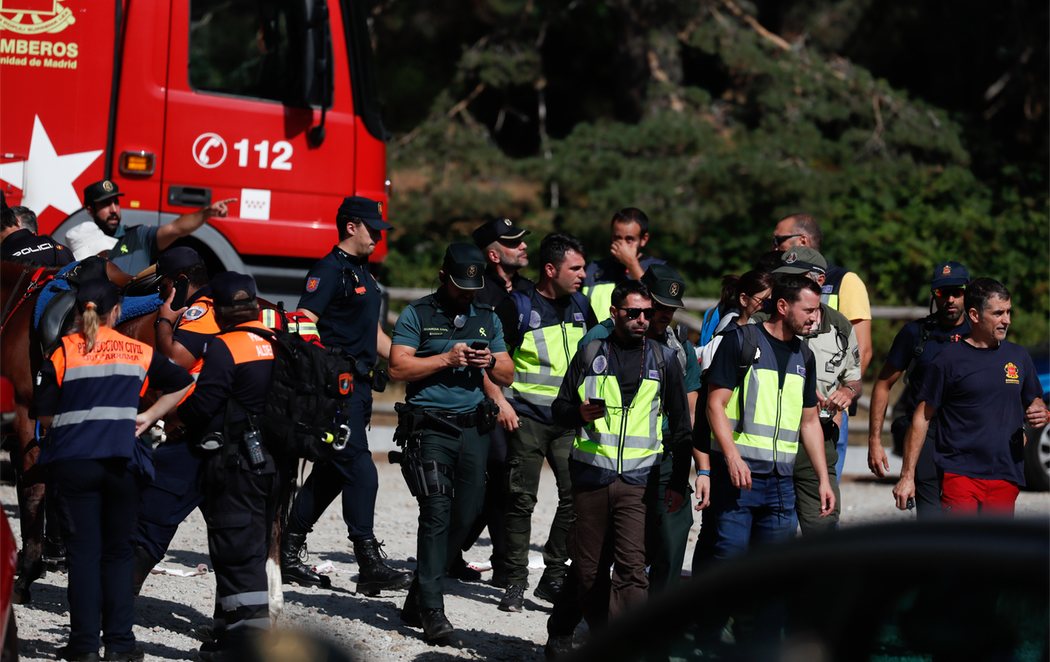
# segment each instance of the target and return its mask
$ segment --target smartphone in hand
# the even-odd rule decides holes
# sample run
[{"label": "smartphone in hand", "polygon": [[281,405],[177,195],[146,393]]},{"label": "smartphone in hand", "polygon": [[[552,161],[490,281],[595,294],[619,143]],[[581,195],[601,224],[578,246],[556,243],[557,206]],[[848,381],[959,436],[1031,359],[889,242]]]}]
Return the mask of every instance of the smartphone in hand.
[{"label": "smartphone in hand", "polygon": [[597,405],[605,409],[605,403],[604,399],[600,398],[589,398],[589,405]]},{"label": "smartphone in hand", "polygon": [[471,343],[470,345],[470,349],[478,351],[486,349],[488,346],[488,341],[479,340]]},{"label": "smartphone in hand", "polygon": [[172,311],[185,307],[189,287],[188,278],[184,277],[180,277],[174,284],[174,295],[171,304]]}]

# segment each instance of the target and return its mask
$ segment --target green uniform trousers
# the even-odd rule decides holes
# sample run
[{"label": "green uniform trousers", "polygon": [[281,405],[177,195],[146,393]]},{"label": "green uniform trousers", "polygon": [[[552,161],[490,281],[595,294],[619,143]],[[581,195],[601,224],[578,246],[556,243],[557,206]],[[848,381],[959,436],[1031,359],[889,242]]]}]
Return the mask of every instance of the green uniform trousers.
[{"label": "green uniform trousers", "polygon": [[799,445],[794,468],[794,483],[796,495],[796,511],[803,536],[837,529],[841,508],[839,483],[836,476],[836,465],[838,457],[835,438],[824,442],[830,482],[835,495],[836,503],[833,513],[824,518],[820,517],[819,481],[809,457],[801,443]]},{"label": "green uniform trousers", "polygon": [[453,494],[437,494],[418,498],[420,509],[417,536],[417,576],[419,591],[419,603],[422,608],[444,608],[442,585],[449,560],[455,556],[482,508],[484,499],[485,475],[489,443],[488,436],[479,434],[476,427],[464,427],[458,438],[433,430],[424,430],[420,444],[423,462],[432,460],[452,468],[455,473],[451,479],[443,474],[439,475],[440,483],[453,486]]},{"label": "green uniform trousers", "polygon": [[673,457],[670,453],[664,453],[658,472],[654,472],[649,482],[646,534],[646,556],[649,567],[649,594],[654,595],[674,586],[680,581],[690,530],[693,524],[692,506],[689,493],[684,494],[684,503],[678,511],[669,514],[667,501],[665,497],[672,473]]},{"label": "green uniform trousers", "polygon": [[554,471],[558,493],[558,505],[543,552],[545,566],[544,577],[553,580],[565,577],[568,559],[567,538],[568,530],[575,517],[572,501],[571,482],[568,466],[568,459],[576,431],[558,426],[545,424],[521,415],[518,429],[510,434],[508,441],[508,487],[509,501],[506,519],[507,577],[511,585],[528,585],[528,559],[531,540],[531,517],[536,504],[541,470],[545,459]]}]

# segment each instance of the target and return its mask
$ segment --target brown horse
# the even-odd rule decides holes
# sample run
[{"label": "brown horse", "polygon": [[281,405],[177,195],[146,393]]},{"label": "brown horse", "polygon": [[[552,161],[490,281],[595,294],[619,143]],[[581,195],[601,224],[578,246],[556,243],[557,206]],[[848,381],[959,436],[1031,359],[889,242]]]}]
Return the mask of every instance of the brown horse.
[{"label": "brown horse", "polygon": [[[13,262],[2,262],[0,269],[0,373],[11,381],[15,388],[16,416],[14,426],[15,442],[12,446],[12,461],[17,475],[22,545],[21,565],[15,588],[17,600],[28,602],[30,585],[39,575],[42,569],[44,526],[44,477],[36,462],[39,452],[35,436],[35,420],[30,418],[33,389],[33,377],[39,368],[42,354],[32,328],[33,312],[43,286],[58,270],[48,269],[43,270]],[[271,611],[276,615],[282,605],[279,574],[274,581],[279,551],[280,526],[290,501],[291,484],[282,481],[276,520],[271,534],[268,573],[271,577]],[[155,347],[154,323],[158,313],[154,311],[117,324],[117,331]],[[126,287],[133,278],[108,262],[106,268],[109,279],[120,287]],[[173,413],[166,423],[167,430],[179,429]],[[273,304],[260,299],[261,308],[276,309]],[[146,273],[136,276],[136,282]]]},{"label": "brown horse", "polygon": [[[22,545],[20,581],[16,586],[17,597],[27,598],[29,585],[41,571],[44,518],[44,477],[36,462],[39,452],[35,437],[35,420],[30,417],[33,389],[33,376],[39,369],[42,353],[32,328],[33,315],[40,293],[58,270],[53,268],[40,268],[13,262],[2,262],[0,266],[0,373],[11,381],[15,392],[15,417],[12,434],[16,437],[11,444],[12,463],[16,472]],[[156,312],[129,321],[117,327],[122,333],[152,345],[154,341],[152,320],[156,318]],[[132,278],[111,264],[107,264],[107,277],[120,286],[126,285]]]}]

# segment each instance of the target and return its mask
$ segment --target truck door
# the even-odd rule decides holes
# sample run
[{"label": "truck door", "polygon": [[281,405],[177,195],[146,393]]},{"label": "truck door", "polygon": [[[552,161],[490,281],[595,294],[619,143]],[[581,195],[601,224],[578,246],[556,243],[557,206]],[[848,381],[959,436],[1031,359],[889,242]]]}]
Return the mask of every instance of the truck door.
[{"label": "truck door", "polygon": [[[303,62],[313,47],[303,42],[312,38],[305,23],[310,12],[328,13],[324,3],[316,0],[193,0],[173,3],[163,170],[162,210],[179,214],[219,199],[236,198],[229,217],[210,222],[248,263],[255,256],[318,258],[335,242],[333,214],[343,196],[354,192],[355,120],[342,21],[337,2],[322,35],[329,41],[328,64]],[[312,65],[316,76],[326,77],[328,103],[324,142],[310,141],[308,134],[320,121],[322,112],[299,97]]]}]

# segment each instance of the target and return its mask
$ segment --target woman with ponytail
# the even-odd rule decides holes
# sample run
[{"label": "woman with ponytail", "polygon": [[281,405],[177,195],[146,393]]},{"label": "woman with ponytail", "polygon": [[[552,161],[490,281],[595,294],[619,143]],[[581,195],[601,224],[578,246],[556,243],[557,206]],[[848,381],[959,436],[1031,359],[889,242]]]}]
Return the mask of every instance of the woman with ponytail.
[{"label": "woman with ponytail", "polygon": [[[108,280],[95,279],[80,283],[77,295],[78,325],[42,365],[35,393],[39,421],[43,430],[39,462],[47,466],[51,493],[57,495],[68,552],[69,643],[58,651],[65,660],[99,660],[100,635],[108,660],[142,660],[143,652],[135,647],[132,580],[133,560],[131,537],[136,522],[139,484],[150,471],[143,459],[149,452],[139,437],[180,401],[192,382],[188,373],[145,344],[121,334],[113,328],[120,315],[119,292]],[[147,386],[163,392],[152,406],[139,414],[139,401]]]}]

